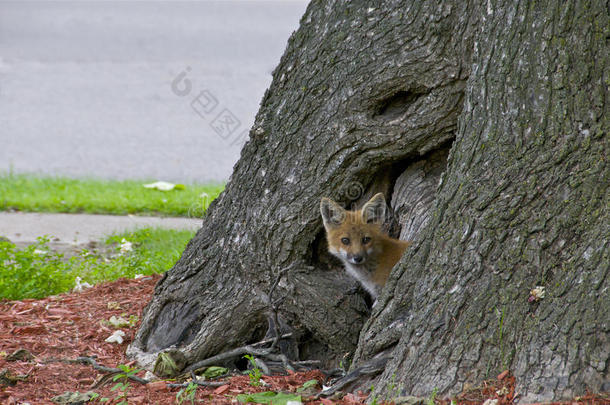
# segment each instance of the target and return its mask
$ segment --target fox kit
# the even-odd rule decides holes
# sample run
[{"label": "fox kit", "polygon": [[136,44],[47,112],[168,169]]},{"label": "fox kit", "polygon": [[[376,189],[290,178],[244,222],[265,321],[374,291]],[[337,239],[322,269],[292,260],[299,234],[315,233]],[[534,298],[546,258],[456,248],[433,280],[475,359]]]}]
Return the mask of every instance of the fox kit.
[{"label": "fox kit", "polygon": [[329,252],[342,261],[348,273],[356,279],[371,295],[375,299],[386,282],[392,268],[399,260],[410,243],[392,238],[382,232],[381,227],[385,218],[386,203],[383,194],[378,193],[369,200],[360,210],[352,211],[345,210],[335,202],[327,198],[321,198],[320,209],[327,237]]}]

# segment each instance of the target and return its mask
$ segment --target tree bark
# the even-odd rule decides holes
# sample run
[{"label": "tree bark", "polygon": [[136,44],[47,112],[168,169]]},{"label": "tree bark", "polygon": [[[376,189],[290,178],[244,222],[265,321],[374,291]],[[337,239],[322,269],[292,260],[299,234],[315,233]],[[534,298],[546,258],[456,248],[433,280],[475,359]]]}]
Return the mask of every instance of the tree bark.
[{"label": "tree bark", "polygon": [[[488,1],[388,1],[374,7],[368,2],[312,1],[288,44],[227,187],[210,208],[199,231],[176,264],[158,284],[129,353],[143,361],[168,347],[178,348],[189,364],[232,348],[261,340],[267,332],[270,303],[282,297],[278,309],[282,329],[294,333],[294,357],[322,360],[327,368],[355,350],[354,367],[384,354],[392,358],[374,385],[387,395],[390,381],[399,382],[404,392],[427,395],[435,388],[446,393],[510,367],[528,398],[559,398],[588,388],[599,391],[608,379],[610,348],[608,268],[608,173],[607,164],[608,8],[603,3],[516,2],[499,6]],[[402,237],[416,240],[394,271],[371,316],[366,296],[327,253],[318,205],[323,195],[350,206],[364,200],[382,191],[395,210]],[[538,302],[528,303],[529,291],[539,284],[546,288],[546,296]]]},{"label": "tree bark", "polygon": [[[427,395],[434,389],[447,393],[510,369],[517,377],[518,389],[525,401],[556,400],[589,391],[610,390],[610,299],[608,238],[610,234],[608,149],[609,18],[607,4],[597,3],[521,1],[500,6],[488,4],[480,34],[475,41],[472,70],[466,90],[466,101],[431,221],[418,239],[419,243],[403,259],[362,334],[355,362],[369,358],[392,346],[391,359],[376,384],[382,394],[388,396],[390,381],[399,381],[407,393]],[[546,296],[538,302],[527,302],[534,286],[545,286]]]}]

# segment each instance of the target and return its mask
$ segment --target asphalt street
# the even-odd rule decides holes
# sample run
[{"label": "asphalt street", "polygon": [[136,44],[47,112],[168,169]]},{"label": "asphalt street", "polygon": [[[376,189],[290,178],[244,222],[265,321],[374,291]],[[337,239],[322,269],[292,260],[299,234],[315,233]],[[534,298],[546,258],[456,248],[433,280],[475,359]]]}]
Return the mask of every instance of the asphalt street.
[{"label": "asphalt street", "polygon": [[232,0],[210,1],[12,1],[0,0],[0,171],[28,172],[86,177],[152,179],[179,182],[226,180],[230,175],[264,92],[271,80],[271,73],[277,64],[307,5],[306,1],[236,1]]}]

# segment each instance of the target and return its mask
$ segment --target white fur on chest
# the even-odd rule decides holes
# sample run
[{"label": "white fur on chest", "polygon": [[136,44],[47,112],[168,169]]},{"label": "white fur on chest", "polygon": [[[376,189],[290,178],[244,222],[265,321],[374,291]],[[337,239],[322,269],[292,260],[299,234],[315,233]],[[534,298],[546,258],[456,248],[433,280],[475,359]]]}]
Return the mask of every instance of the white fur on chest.
[{"label": "white fur on chest", "polygon": [[376,284],[371,280],[366,270],[358,268],[350,263],[346,261],[343,262],[347,273],[355,278],[371,295],[376,300],[378,296],[378,288]]}]

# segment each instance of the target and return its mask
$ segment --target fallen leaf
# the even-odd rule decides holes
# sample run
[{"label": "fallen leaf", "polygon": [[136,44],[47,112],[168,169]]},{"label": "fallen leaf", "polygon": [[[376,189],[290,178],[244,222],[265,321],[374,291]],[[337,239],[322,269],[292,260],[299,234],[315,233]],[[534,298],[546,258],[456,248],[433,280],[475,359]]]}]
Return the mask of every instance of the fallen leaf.
[{"label": "fallen leaf", "polygon": [[155,392],[159,392],[169,390],[165,381],[157,381],[155,382],[151,382],[146,385],[146,387],[150,390]]},{"label": "fallen leaf", "polygon": [[112,315],[108,321],[110,325],[117,329],[120,328],[129,326],[130,324],[128,320],[120,316],[117,316],[119,317]]},{"label": "fallen leaf", "polygon": [[14,375],[10,370],[6,369],[2,369],[1,371],[0,369],[0,387],[5,386],[12,386],[16,385],[18,381],[23,381],[27,379],[27,376],[19,375]]},{"label": "fallen leaf", "polygon": [[207,368],[206,369],[203,374],[206,378],[210,379],[219,377],[227,374],[230,371],[226,368],[217,366],[211,366]]},{"label": "fallen leaf", "polygon": [[32,326],[27,326],[19,327],[14,330],[15,335],[24,334],[45,334],[47,333],[47,329],[42,325],[30,325]]},{"label": "fallen leaf", "polygon": [[351,393],[347,393],[342,399],[348,403],[353,404],[359,404],[362,402],[360,398],[355,395]]},{"label": "fallen leaf", "polygon": [[219,387],[214,390],[214,394],[218,395],[222,394],[228,390],[230,386],[230,385],[227,384]]},{"label": "fallen leaf", "polygon": [[298,387],[296,390],[297,392],[301,392],[309,388],[315,387],[318,385],[318,381],[314,379],[310,380],[309,380],[302,384],[302,386]]},{"label": "fallen leaf", "polygon": [[129,252],[133,250],[133,243],[128,241],[124,238],[121,240],[120,247],[120,254],[123,254]]},{"label": "fallen leaf", "polygon": [[14,352],[6,357],[6,360],[10,362],[21,361],[29,362],[30,361],[34,360],[34,357],[28,350],[24,349],[19,349]]},{"label": "fallen leaf", "polygon": [[68,391],[52,398],[51,401],[57,404],[64,405],[76,404],[88,402],[96,395],[91,391],[84,393]]},{"label": "fallen leaf", "polygon": [[75,286],[72,291],[75,292],[82,292],[86,289],[88,289],[92,287],[92,285],[86,282],[82,282],[82,280],[80,277],[76,277],[75,280]]},{"label": "fallen leaf", "polygon": [[110,310],[120,310],[121,308],[120,304],[118,302],[114,301],[109,301],[107,304],[107,308]]},{"label": "fallen leaf", "polygon": [[125,333],[121,330],[117,330],[111,335],[105,339],[105,342],[112,343],[122,344],[123,342],[123,338],[125,337]]}]

